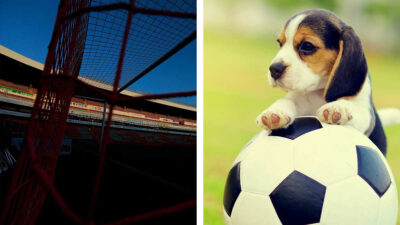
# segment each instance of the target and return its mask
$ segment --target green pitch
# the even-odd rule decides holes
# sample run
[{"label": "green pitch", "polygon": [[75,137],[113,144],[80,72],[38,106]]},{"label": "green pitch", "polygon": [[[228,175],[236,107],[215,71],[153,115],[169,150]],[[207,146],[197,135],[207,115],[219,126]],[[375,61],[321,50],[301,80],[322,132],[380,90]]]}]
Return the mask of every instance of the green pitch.
[{"label": "green pitch", "polygon": [[[278,50],[278,45],[272,38],[268,40],[264,37],[257,38],[238,35],[228,31],[206,29],[204,36],[204,225],[223,225],[222,203],[225,180],[228,172],[234,159],[244,145],[260,130],[255,124],[256,116],[284,94],[282,90],[270,87],[265,76],[270,62]],[[400,56],[384,56],[366,52],[369,68],[372,78],[372,85],[375,104],[377,108],[390,107],[400,107]],[[398,188],[400,184],[400,126],[385,128],[388,140],[388,153],[387,158],[396,177]]]}]

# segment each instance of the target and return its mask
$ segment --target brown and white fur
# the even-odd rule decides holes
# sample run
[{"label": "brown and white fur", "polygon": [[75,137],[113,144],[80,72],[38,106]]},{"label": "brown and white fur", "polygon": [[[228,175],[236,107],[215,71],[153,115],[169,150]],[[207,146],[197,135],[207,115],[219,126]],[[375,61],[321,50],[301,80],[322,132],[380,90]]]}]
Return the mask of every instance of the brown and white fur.
[{"label": "brown and white fur", "polygon": [[[317,116],[320,121],[331,124],[338,124],[352,126],[369,137],[381,150],[385,155],[386,151],[386,140],[381,121],[372,102],[371,82],[366,61],[360,40],[352,28],[344,23],[330,11],[319,9],[313,9],[298,13],[289,19],[280,34],[277,41],[281,46],[276,56],[272,61],[268,78],[270,84],[274,87],[278,86],[287,92],[286,96],[279,99],[257,117],[257,123],[259,127],[269,130],[284,128],[291,124],[295,117],[309,115]],[[384,113],[386,118],[383,123],[388,125],[400,122],[400,110],[392,109]]]}]

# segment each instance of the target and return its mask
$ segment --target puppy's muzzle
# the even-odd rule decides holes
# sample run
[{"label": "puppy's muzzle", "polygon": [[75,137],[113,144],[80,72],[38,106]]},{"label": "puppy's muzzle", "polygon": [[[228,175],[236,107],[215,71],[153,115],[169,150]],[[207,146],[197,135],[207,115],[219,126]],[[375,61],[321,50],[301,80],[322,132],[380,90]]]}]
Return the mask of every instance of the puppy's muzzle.
[{"label": "puppy's muzzle", "polygon": [[271,65],[269,69],[272,77],[273,78],[276,80],[280,78],[284,72],[287,66],[284,65],[280,63],[275,63]]}]

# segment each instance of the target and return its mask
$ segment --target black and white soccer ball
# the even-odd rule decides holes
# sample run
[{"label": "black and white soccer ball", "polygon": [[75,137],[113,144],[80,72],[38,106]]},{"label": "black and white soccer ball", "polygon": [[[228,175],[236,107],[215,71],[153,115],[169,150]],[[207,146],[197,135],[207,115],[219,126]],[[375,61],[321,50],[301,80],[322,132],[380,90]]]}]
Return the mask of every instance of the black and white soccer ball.
[{"label": "black and white soccer ball", "polygon": [[323,124],[313,117],[298,118],[288,128],[277,130],[272,132],[262,131],[245,146],[236,159],[229,173],[225,187],[224,200],[224,216],[226,225],[297,225],[312,224],[337,225],[395,225],[397,218],[398,202],[396,186],[393,175],[384,157],[377,147],[364,135],[350,127]]}]

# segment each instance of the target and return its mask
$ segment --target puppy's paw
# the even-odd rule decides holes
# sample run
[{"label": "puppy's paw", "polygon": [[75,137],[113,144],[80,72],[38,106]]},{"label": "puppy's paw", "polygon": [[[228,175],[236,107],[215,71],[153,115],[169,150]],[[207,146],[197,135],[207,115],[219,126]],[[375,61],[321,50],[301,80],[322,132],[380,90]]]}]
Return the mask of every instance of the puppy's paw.
[{"label": "puppy's paw", "polygon": [[317,113],[318,119],[322,122],[324,122],[330,124],[345,124],[349,121],[352,120],[352,114],[348,107],[342,102],[332,102],[324,105],[318,109]]},{"label": "puppy's paw", "polygon": [[291,123],[293,119],[287,114],[283,112],[277,112],[279,111],[274,112],[272,111],[266,110],[258,116],[256,122],[259,127],[268,130],[273,130],[287,127]]}]

